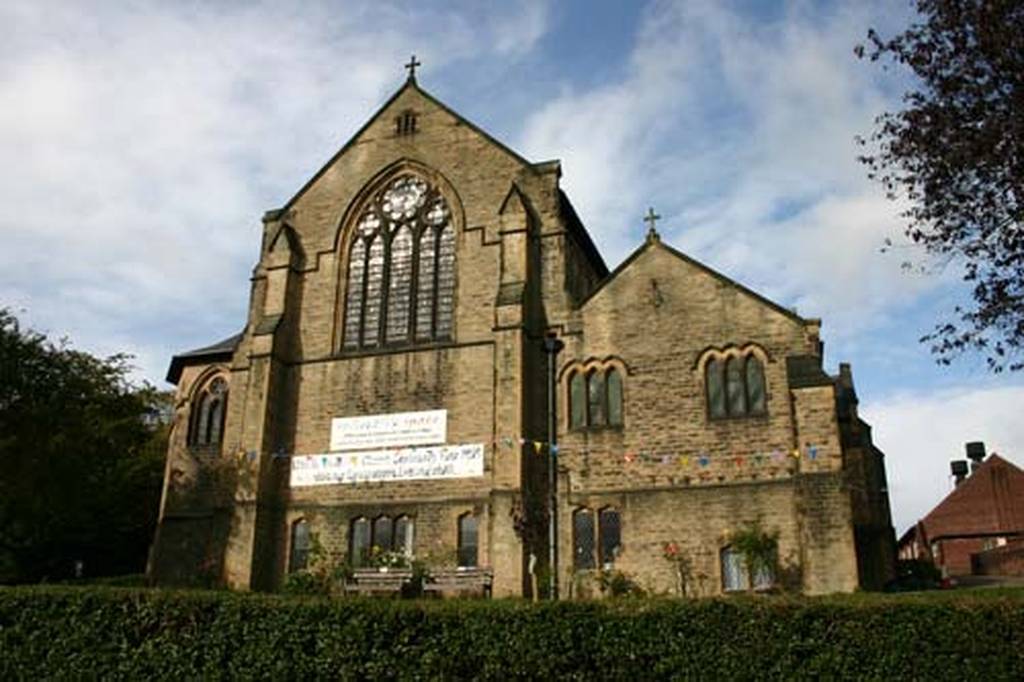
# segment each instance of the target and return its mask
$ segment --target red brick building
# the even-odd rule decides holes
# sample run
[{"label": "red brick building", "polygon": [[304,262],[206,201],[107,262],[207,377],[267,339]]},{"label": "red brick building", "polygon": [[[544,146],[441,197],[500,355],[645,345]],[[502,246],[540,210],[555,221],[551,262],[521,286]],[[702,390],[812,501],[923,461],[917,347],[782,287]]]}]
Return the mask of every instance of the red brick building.
[{"label": "red brick building", "polygon": [[[952,463],[953,474],[957,477],[956,488],[928,514],[900,538],[898,546],[899,559],[925,559],[933,561],[945,576],[959,576],[988,571],[972,570],[972,559],[975,568],[992,564],[983,560],[989,552],[1006,553],[1007,549],[1024,542],[1024,471],[994,453],[984,459],[984,446],[980,443],[969,443],[967,456],[972,459],[971,472],[967,473],[967,463],[961,460]],[[999,565],[1011,565],[1001,561]]]}]

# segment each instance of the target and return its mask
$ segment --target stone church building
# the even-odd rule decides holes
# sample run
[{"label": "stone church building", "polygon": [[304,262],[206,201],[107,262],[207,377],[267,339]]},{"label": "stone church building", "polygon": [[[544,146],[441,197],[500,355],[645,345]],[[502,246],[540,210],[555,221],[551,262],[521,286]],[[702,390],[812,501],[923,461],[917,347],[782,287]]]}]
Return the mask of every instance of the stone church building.
[{"label": "stone church building", "polygon": [[[777,586],[814,594],[878,587],[893,576],[894,543],[882,455],[860,417],[849,366],[830,376],[823,368],[819,320],[800,316],[661,242],[652,222],[646,240],[611,272],[561,186],[559,161],[529,162],[422,90],[412,75],[352,139],[283,206],[264,214],[260,258],[252,273],[248,318],[238,336],[173,357],[167,379],[178,387],[158,529],[150,556],[150,578],[159,584],[224,584],[235,589],[278,590],[292,573],[324,559],[363,568],[415,556],[433,569],[485,573],[496,597],[548,591],[551,480],[555,494],[557,585],[562,596],[590,594],[603,571],[616,571],[655,593],[681,591],[679,565],[687,564],[686,593],[702,595]],[[778,538],[772,565],[750,570],[732,541],[745,531]],[[555,425],[557,445],[549,445],[549,421]]]}]

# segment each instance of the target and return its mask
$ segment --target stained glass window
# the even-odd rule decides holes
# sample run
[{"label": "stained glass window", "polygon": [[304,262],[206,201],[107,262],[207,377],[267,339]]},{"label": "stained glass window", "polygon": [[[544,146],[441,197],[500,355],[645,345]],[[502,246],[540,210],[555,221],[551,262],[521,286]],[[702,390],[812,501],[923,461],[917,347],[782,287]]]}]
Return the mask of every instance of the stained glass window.
[{"label": "stained glass window", "polygon": [[595,528],[593,512],[585,507],[577,510],[573,513],[573,564],[576,569],[582,570],[595,568]]},{"label": "stained glass window", "polygon": [[723,380],[724,369],[722,361],[716,358],[708,362],[706,370],[706,382],[708,402],[708,409],[711,417],[722,417],[726,416],[726,404]]},{"label": "stained glass window", "polygon": [[433,229],[425,229],[420,237],[418,252],[419,259],[416,304],[416,340],[428,340],[434,337],[434,308],[436,248],[437,235]]},{"label": "stained glass window", "polygon": [[608,412],[607,417],[608,424],[611,426],[621,426],[623,423],[623,415],[622,417],[623,405],[622,382],[621,376],[617,370],[613,368],[608,370],[606,377],[607,403]]},{"label": "stained glass window", "polygon": [[610,568],[614,562],[621,548],[621,525],[619,512],[615,509],[607,508],[600,511],[599,516],[599,543],[600,561],[602,568]]},{"label": "stained glass window", "polygon": [[371,543],[371,531],[369,519],[360,517],[355,519],[351,522],[350,533],[350,548],[349,558],[350,562],[353,567],[359,567],[365,565],[368,559],[369,551]]},{"label": "stained glass window", "polygon": [[473,567],[477,566],[477,554],[478,536],[477,521],[476,517],[471,514],[464,514],[458,518],[458,538],[457,561],[459,567]]},{"label": "stained glass window", "polygon": [[304,519],[296,520],[292,525],[291,540],[291,549],[289,565],[289,572],[293,572],[305,569],[308,565],[308,558],[311,545],[311,541],[308,523]]},{"label": "stained glass window", "polygon": [[419,176],[407,173],[397,177],[373,197],[356,224],[347,268],[342,347],[346,349],[373,348],[381,346],[449,339],[453,337],[454,315],[456,238],[450,208],[438,189]]},{"label": "stained glass window", "polygon": [[436,321],[435,334],[438,339],[449,339],[452,334],[453,311],[455,280],[455,244],[454,231],[451,225],[446,225],[441,231],[438,245],[437,266]]},{"label": "stained glass window", "polygon": [[395,235],[391,245],[391,259],[387,310],[386,337],[388,343],[407,341],[409,337],[409,320],[410,316],[413,256],[413,238],[411,229],[407,226],[402,226]]}]

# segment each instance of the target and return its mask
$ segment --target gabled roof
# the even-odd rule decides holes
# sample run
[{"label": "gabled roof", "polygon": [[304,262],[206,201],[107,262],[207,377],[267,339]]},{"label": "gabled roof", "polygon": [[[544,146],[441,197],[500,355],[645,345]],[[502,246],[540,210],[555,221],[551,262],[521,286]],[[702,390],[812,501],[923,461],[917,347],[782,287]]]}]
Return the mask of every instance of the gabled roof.
[{"label": "gabled roof", "polygon": [[600,291],[634,263],[642,253],[651,248],[661,248],[687,264],[697,268],[724,283],[742,292],[774,310],[798,322],[806,324],[810,321],[802,317],[793,311],[780,305],[723,274],[675,249],[663,243],[659,238],[649,238],[628,257],[613,271],[580,303],[580,307],[584,306]]},{"label": "gabled roof", "polygon": [[169,383],[177,384],[183,370],[186,365],[201,363],[205,364],[230,359],[243,336],[243,331],[210,345],[173,356],[166,378]]},{"label": "gabled roof", "polygon": [[285,204],[278,210],[282,212],[290,208],[356,141],[406,90],[411,89],[415,91],[425,99],[453,117],[462,124],[477,133],[524,165],[533,168],[533,164],[513,150],[421,88],[414,78],[410,77],[366,122]]},{"label": "gabled roof", "polygon": [[1020,532],[1024,532],[1024,471],[996,454],[992,454],[929,513],[920,523],[924,526],[929,541],[945,537],[991,535]]},{"label": "gabled roof", "polygon": [[570,233],[576,240],[595,268],[599,277],[608,277],[608,267],[589,234],[583,225],[570,200],[563,190],[559,189],[559,210],[564,223]]}]

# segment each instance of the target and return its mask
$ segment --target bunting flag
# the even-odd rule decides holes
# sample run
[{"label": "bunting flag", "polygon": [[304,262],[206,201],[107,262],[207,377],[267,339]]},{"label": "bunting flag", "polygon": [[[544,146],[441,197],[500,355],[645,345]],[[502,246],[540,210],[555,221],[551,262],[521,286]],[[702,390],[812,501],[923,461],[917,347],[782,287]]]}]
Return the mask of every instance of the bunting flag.
[{"label": "bunting flag", "polygon": [[535,452],[536,455],[540,455],[543,447],[543,443],[539,441],[535,441],[534,440],[533,445]]}]

